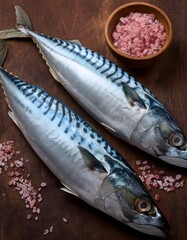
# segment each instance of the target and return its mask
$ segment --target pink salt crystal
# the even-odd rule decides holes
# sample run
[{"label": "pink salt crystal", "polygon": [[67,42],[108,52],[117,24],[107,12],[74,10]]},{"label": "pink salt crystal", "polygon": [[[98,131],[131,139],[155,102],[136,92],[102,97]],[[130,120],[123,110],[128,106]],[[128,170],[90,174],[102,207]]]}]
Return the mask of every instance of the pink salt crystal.
[{"label": "pink salt crystal", "polygon": [[154,177],[155,178],[158,180],[159,178],[160,180],[160,178],[159,174],[155,174]]},{"label": "pink salt crystal", "polygon": [[47,235],[49,232],[48,228],[47,230],[46,228],[43,234],[43,235]]},{"label": "pink salt crystal", "polygon": [[145,176],[146,174],[146,172],[144,171],[142,171],[142,175]]},{"label": "pink salt crystal", "polygon": [[141,170],[145,171],[146,170],[145,167],[141,167]]},{"label": "pink salt crystal", "polygon": [[49,230],[50,233],[53,232],[53,226],[51,226]]},{"label": "pink salt crystal", "polygon": [[141,161],[139,160],[137,160],[136,163],[136,165],[141,165]]},{"label": "pink salt crystal", "polygon": [[148,185],[152,184],[152,182],[150,178],[147,178],[145,182],[146,185]]},{"label": "pink salt crystal", "polygon": [[67,223],[67,219],[63,217],[63,221],[66,223]]},{"label": "pink salt crystal", "polygon": [[142,182],[144,182],[144,177],[143,176],[139,176]]},{"label": "pink salt crystal", "polygon": [[147,190],[151,190],[151,186],[149,185],[146,186]]},{"label": "pink salt crystal", "polygon": [[46,182],[42,182],[40,185],[42,187],[44,187],[48,184]]},{"label": "pink salt crystal", "polygon": [[160,201],[160,195],[159,194],[155,194],[155,198],[154,196],[155,201]]},{"label": "pink salt crystal", "polygon": [[16,171],[14,174],[16,175],[14,176],[18,176],[16,177],[20,176],[20,173]]},{"label": "pink salt crystal", "polygon": [[163,185],[162,181],[157,181],[158,184],[160,189],[163,189]]},{"label": "pink salt crystal", "polygon": [[155,178],[155,175],[154,174],[150,174],[148,175],[149,179]]},{"label": "pink salt crystal", "polygon": [[14,163],[17,168],[22,167],[23,167],[23,162],[19,160],[15,160]]},{"label": "pink salt crystal", "polygon": [[32,214],[27,214],[27,220],[30,220],[32,218]]},{"label": "pink salt crystal", "polygon": [[155,180],[152,185],[156,188],[158,188],[158,184]]},{"label": "pink salt crystal", "polygon": [[10,180],[8,184],[10,186],[13,184],[11,180]]},{"label": "pink salt crystal", "polygon": [[11,145],[7,145],[5,149],[6,154],[7,153],[11,153],[12,149],[12,146]]},{"label": "pink salt crystal", "polygon": [[40,208],[37,208],[36,212],[39,214],[40,214]]},{"label": "pink salt crystal", "polygon": [[147,161],[143,161],[143,164],[146,165],[147,163]]},{"label": "pink salt crystal", "polygon": [[35,216],[35,220],[38,221],[39,217],[37,216]]},{"label": "pink salt crystal", "polygon": [[167,192],[171,192],[174,191],[174,186],[170,186],[172,187],[168,187],[166,190]]},{"label": "pink salt crystal", "polygon": [[145,169],[150,169],[152,168],[148,165],[145,165]]},{"label": "pink salt crystal", "polygon": [[181,181],[180,184],[181,187],[185,186],[184,185],[184,181]]},{"label": "pink salt crystal", "polygon": [[164,175],[165,174],[164,170],[160,170],[159,173],[160,175]]},{"label": "pink salt crystal", "polygon": [[177,174],[175,178],[176,180],[180,180],[182,177],[182,175],[181,174]]},{"label": "pink salt crystal", "polygon": [[36,202],[36,200],[34,199],[30,201],[29,203],[31,210],[33,208]]},{"label": "pink salt crystal", "polygon": [[176,187],[174,188],[178,188],[182,186],[181,185],[179,182],[175,182],[174,186]]}]

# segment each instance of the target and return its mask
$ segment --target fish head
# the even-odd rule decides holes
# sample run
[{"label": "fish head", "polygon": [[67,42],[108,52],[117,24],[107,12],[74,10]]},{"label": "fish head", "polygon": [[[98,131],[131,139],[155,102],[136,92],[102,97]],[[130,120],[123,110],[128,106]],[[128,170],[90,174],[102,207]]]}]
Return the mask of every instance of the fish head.
[{"label": "fish head", "polygon": [[131,141],[137,146],[147,152],[163,160],[168,163],[181,167],[187,168],[187,140],[184,134],[180,128],[177,123],[168,111],[162,106],[157,106],[149,110],[141,119],[133,131],[131,135]]},{"label": "fish head", "polygon": [[111,174],[104,180],[102,185],[95,199],[95,204],[99,206],[101,210],[123,223],[136,230],[140,232],[154,236],[166,238],[169,226],[165,218],[158,208],[139,178],[136,175],[129,171],[115,171],[115,173]]}]

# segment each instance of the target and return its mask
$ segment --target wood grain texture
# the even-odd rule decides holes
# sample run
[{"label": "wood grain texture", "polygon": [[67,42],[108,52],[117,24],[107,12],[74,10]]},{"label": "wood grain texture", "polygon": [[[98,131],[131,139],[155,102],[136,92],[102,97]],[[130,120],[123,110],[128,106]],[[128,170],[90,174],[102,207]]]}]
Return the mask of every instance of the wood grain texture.
[{"label": "wood grain texture", "polygon": [[[98,52],[127,70],[155,94],[172,113],[187,136],[187,131],[186,127],[187,115],[186,107],[187,103],[187,81],[187,16],[185,12],[187,5],[186,0],[172,0],[168,1],[156,0],[147,0],[147,2],[155,4],[163,9],[169,16],[173,24],[174,36],[170,49],[159,64],[147,70],[138,70],[127,69],[125,65],[114,58],[106,44],[104,36],[104,25],[109,14],[117,7],[128,1],[121,0],[54,0],[34,0],[30,1],[20,0],[0,0],[0,29],[12,28],[15,24],[14,5],[19,5],[28,12],[32,22],[33,28],[39,32],[64,39],[79,39],[85,46]],[[33,183],[37,186],[41,180],[48,182],[47,188],[43,192],[43,201],[40,206],[42,211],[39,221],[26,220],[27,209],[17,193],[8,186],[8,179],[6,175],[0,175],[0,240],[23,240],[44,239],[43,232],[53,224],[54,232],[45,237],[49,240],[111,240],[115,239],[122,240],[153,239],[153,237],[147,237],[128,228],[111,218],[89,206],[82,201],[59,190],[61,185],[54,175],[50,172],[33,151],[20,132],[7,115],[7,107],[2,89],[0,95],[0,142],[12,139],[15,140],[15,148],[20,150],[24,159],[29,159],[25,170],[30,172]],[[172,193],[160,192],[161,200],[158,205],[169,221],[171,228],[169,240],[183,240],[187,238],[187,230],[186,226],[187,212],[186,204],[187,194],[187,178],[186,171],[164,163],[126,143],[115,138],[106,130],[95,122],[51,76],[35,45],[29,40],[12,40],[8,42],[9,52],[4,65],[8,71],[12,72],[28,82],[40,86],[69,105],[90,122],[129,162],[136,172],[135,160],[149,160],[149,162],[154,163],[156,167],[164,169],[168,175],[174,175],[180,173],[184,175],[185,184],[183,188]],[[157,191],[153,189],[150,193],[153,197]],[[67,223],[63,223],[63,217],[67,219]]]}]

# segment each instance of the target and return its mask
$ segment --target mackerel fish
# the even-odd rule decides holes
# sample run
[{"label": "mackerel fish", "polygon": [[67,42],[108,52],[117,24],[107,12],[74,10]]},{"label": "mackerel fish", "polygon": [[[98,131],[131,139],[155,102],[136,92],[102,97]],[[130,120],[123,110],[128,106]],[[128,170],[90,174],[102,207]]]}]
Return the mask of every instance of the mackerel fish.
[{"label": "mackerel fish", "polygon": [[0,38],[4,39],[22,37],[29,37],[35,42],[47,64],[54,78],[61,83],[66,90],[70,93],[87,112],[111,132],[116,136],[143,150],[148,153],[171,164],[182,167],[187,168],[187,140],[176,121],[168,111],[151,92],[119,67],[97,53],[83,46],[75,41],[67,41],[43,35],[32,31],[31,23],[27,15],[20,6],[16,6],[17,25],[17,29],[5,30],[0,32]]},{"label": "mackerel fish", "polygon": [[[28,142],[41,159],[63,184],[63,190],[76,196],[83,200],[87,203],[127,225],[141,232],[155,236],[165,237],[169,226],[167,222],[139,178],[121,155],[101,136],[96,131],[90,124],[61,101],[52,96],[43,89],[25,82],[0,67],[0,78],[10,110],[9,115],[21,131]],[[6,55],[6,46],[4,41],[0,41],[0,64]]]}]

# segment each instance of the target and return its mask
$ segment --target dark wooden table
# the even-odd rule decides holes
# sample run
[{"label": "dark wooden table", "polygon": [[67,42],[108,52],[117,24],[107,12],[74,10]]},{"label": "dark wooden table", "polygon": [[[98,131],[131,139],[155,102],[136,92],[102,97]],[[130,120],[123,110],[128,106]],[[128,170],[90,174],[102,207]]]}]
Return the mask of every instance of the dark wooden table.
[{"label": "dark wooden table", "polygon": [[[107,47],[104,36],[104,27],[107,17],[114,9],[128,1],[120,0],[39,0],[26,1],[22,0],[0,0],[0,29],[12,28],[15,24],[14,5],[17,4],[21,6],[28,12],[35,30],[46,34],[64,39],[78,39],[86,46],[98,52],[118,64],[131,73],[142,83],[151,90],[172,113],[179,123],[186,135],[187,109],[187,94],[187,17],[186,12],[187,4],[185,0],[172,0],[168,1],[154,0],[147,1],[161,7],[169,16],[173,24],[174,36],[171,47],[160,63],[149,69],[143,70],[137,70],[129,69],[124,65],[116,60]],[[14,147],[19,150],[24,159],[30,159],[25,164],[25,171],[31,174],[32,185],[38,186],[42,180],[48,183],[42,193],[43,199],[40,205],[41,212],[38,221],[26,219],[28,211],[18,193],[8,186],[8,177],[5,173],[0,175],[0,240],[9,240],[51,239],[60,240],[117,240],[154,239],[140,234],[128,228],[111,218],[89,206],[79,199],[60,191],[60,184],[57,178],[53,175],[36,155],[7,114],[8,111],[3,92],[0,90],[0,143],[11,139],[15,141]],[[171,193],[160,191],[161,200],[158,205],[170,223],[171,228],[169,240],[183,240],[187,238],[187,229],[186,225],[187,213],[187,179],[186,170],[168,165],[145,153],[115,138],[106,130],[96,123],[52,77],[34,44],[29,40],[12,40],[8,42],[9,52],[4,66],[10,71],[29,82],[40,86],[67,103],[90,122],[128,161],[137,173],[136,159],[147,160],[158,168],[164,169],[168,175],[174,176],[178,173],[182,174],[185,182],[184,187]],[[51,226],[55,227],[53,233],[43,236],[43,231]],[[149,193],[153,196],[158,190],[154,189]],[[68,219],[67,223],[63,222],[63,218]]]}]

